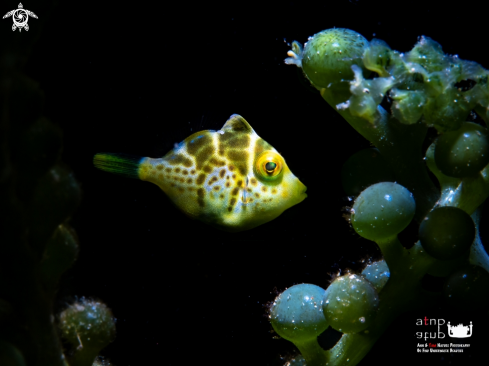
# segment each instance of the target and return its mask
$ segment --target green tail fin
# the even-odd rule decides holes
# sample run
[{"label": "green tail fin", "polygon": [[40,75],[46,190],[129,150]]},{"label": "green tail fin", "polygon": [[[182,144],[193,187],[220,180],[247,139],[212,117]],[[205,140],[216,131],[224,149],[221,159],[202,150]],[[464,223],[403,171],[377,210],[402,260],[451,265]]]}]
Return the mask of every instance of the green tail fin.
[{"label": "green tail fin", "polygon": [[125,154],[113,153],[99,153],[94,156],[93,161],[95,167],[101,170],[131,178],[139,178],[138,170],[140,163],[143,158]]}]

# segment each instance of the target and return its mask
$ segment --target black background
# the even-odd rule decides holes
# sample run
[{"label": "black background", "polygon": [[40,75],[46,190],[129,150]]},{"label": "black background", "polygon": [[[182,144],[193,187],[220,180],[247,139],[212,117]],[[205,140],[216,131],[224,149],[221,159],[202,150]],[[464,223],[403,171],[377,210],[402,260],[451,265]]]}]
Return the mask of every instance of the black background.
[{"label": "black background", "polygon": [[[73,170],[83,189],[83,202],[70,222],[80,237],[81,252],[78,262],[65,276],[59,294],[59,307],[79,296],[100,298],[112,309],[117,321],[117,340],[102,352],[117,366],[210,364],[217,365],[281,365],[280,357],[295,349],[290,342],[274,339],[266,314],[266,304],[279,292],[294,284],[305,282],[327,287],[332,273],[361,268],[363,260],[380,255],[375,244],[359,238],[342,217],[341,209],[347,202],[339,177],[341,166],[351,154],[370,145],[310,88],[296,67],[283,64],[291,41],[305,42],[308,37],[326,28],[339,27],[354,29],[369,40],[375,37],[385,40],[394,50],[409,51],[422,34],[440,42],[445,52],[489,66],[487,47],[487,21],[480,1],[446,2],[343,1],[271,2],[258,6],[245,2],[229,2],[218,5],[207,2],[182,2],[178,5],[159,2],[121,2],[107,1],[59,2],[53,12],[36,8],[35,2],[24,2],[24,7],[48,19],[24,72],[39,82],[46,95],[45,114],[64,129],[63,159]],[[224,233],[188,219],[171,205],[159,188],[146,182],[126,179],[95,170],[91,159],[96,152],[123,152],[141,156],[159,157],[196,130],[219,129],[233,112],[242,115],[261,137],[273,145],[285,158],[290,169],[308,188],[308,198],[275,220],[250,231],[234,234]],[[428,308],[399,317],[360,365],[389,365],[405,360],[421,365],[469,363],[474,354],[428,357],[416,356],[415,320],[438,311]],[[11,32],[11,22],[3,20],[0,31]],[[5,11],[18,5],[14,1],[2,3]],[[474,332],[484,332],[474,319]],[[37,27],[36,19],[29,19],[30,28]]]}]

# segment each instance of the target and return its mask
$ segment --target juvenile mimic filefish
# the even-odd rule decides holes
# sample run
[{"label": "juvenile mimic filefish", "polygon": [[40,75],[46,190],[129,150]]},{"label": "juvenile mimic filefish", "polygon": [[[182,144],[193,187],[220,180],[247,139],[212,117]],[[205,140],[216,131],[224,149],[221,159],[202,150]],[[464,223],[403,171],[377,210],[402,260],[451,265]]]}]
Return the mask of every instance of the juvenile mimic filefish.
[{"label": "juvenile mimic filefish", "polygon": [[159,186],[180,210],[189,216],[226,231],[236,232],[250,229],[274,219],[287,209],[307,198],[306,188],[289,169],[282,156],[269,144],[259,137],[243,117],[233,114],[219,131],[209,130],[200,131],[187,138],[161,158],[132,158],[122,154],[104,153],[96,154],[93,161],[95,166],[102,170],[151,182]]}]

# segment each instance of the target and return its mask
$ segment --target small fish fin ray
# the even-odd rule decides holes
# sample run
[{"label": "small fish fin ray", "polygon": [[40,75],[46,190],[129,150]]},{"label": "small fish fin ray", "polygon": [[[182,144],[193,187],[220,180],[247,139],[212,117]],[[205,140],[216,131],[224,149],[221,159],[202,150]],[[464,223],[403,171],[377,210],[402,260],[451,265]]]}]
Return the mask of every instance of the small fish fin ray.
[{"label": "small fish fin ray", "polygon": [[93,163],[95,167],[101,170],[131,178],[139,179],[139,167],[141,162],[144,158],[131,155],[127,154],[117,153],[96,153],[93,159]]},{"label": "small fish fin ray", "polygon": [[252,133],[253,129],[247,121],[241,116],[237,114],[232,114],[229,118],[224,125],[221,130],[226,131],[239,132]]}]

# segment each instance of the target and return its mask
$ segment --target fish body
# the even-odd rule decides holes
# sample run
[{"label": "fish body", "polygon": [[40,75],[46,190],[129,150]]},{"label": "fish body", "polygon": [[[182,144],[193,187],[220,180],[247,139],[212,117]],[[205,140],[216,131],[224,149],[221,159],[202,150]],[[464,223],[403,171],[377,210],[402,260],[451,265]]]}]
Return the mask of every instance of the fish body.
[{"label": "fish body", "polygon": [[159,186],[180,210],[190,217],[227,231],[236,232],[250,229],[274,219],[287,209],[306,198],[306,188],[290,170],[281,155],[269,144],[259,137],[243,117],[233,114],[219,131],[207,130],[198,132],[190,136],[161,158],[150,158],[130,159],[118,154],[95,154],[94,163],[97,168],[151,182]]}]

